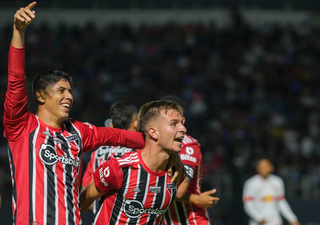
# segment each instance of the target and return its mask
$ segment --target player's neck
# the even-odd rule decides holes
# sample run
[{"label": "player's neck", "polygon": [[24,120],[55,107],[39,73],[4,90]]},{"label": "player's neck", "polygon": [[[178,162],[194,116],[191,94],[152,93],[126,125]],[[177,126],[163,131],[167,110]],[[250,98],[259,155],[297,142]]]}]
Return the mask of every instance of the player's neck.
[{"label": "player's neck", "polygon": [[60,122],[57,118],[56,120],[52,119],[52,118],[51,114],[50,114],[44,110],[38,110],[36,114],[41,121],[45,124],[51,127],[58,128],[62,127],[61,126],[61,120]]},{"label": "player's neck", "polygon": [[159,172],[167,170],[167,166],[170,155],[165,151],[164,151],[156,146],[152,146],[147,143],[144,149],[142,149],[141,154],[141,156],[144,162],[148,167],[151,170],[155,172]]}]

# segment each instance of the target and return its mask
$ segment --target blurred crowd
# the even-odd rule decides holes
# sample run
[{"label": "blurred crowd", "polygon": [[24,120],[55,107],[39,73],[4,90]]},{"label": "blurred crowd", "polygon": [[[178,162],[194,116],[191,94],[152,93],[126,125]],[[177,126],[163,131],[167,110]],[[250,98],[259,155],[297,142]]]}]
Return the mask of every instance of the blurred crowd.
[{"label": "blurred crowd", "polygon": [[[26,72],[29,84],[30,99],[29,105],[31,110],[36,109],[31,93],[31,81],[35,74],[47,68],[62,70],[71,74],[74,79],[74,105],[70,115],[80,121],[87,121],[102,127],[108,116],[108,110],[111,104],[119,100],[129,100],[139,107],[146,102],[160,98],[170,93],[180,96],[187,104],[186,116],[188,133],[198,139],[201,144],[203,153],[204,180],[214,174],[230,174],[236,176],[240,174],[254,174],[254,160],[263,155],[271,158],[276,167],[276,173],[297,183],[306,174],[312,177],[312,185],[320,186],[320,103],[320,65],[317,61],[320,55],[320,29],[310,24],[301,27],[270,25],[259,27],[250,27],[238,14],[234,14],[233,23],[230,27],[219,29],[213,24],[177,24],[173,22],[159,25],[131,27],[127,24],[115,24],[98,29],[93,22],[83,26],[67,26],[62,24],[53,28],[44,23],[39,26],[29,26],[26,38]],[[7,55],[13,26],[9,24],[0,29],[0,54],[3,58],[0,62],[0,99],[3,106],[7,81]],[[0,184],[10,186],[10,179],[2,178],[10,175],[4,137],[0,139],[0,179],[8,181]],[[3,107],[0,107],[0,114],[3,115]],[[0,131],[4,130],[1,122]]]}]

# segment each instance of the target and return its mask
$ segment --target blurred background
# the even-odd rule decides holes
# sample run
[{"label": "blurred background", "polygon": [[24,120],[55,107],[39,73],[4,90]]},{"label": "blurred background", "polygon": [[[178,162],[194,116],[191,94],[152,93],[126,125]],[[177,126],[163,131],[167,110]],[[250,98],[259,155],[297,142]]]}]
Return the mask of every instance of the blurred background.
[{"label": "blurred background", "polygon": [[[179,95],[187,104],[186,116],[188,133],[200,141],[203,155],[203,191],[216,188],[221,201],[208,211],[214,225],[244,225],[249,223],[242,204],[242,192],[244,181],[255,173],[254,165],[258,157],[265,155],[272,159],[276,169],[275,173],[284,179],[288,202],[303,225],[320,224],[320,76],[320,1],[315,0],[128,0],[39,0],[35,9],[37,17],[26,33],[26,71],[30,93],[29,106],[34,113],[36,107],[31,94],[31,82],[35,74],[47,68],[62,70],[71,74],[74,79],[74,105],[70,116],[81,121],[86,121],[101,127],[109,116],[108,108],[117,100],[129,100],[138,107],[147,102],[169,94]],[[12,32],[13,16],[16,10],[27,5],[30,1],[0,0],[0,57],[0,101],[3,106],[7,81],[7,55]],[[1,135],[0,142],[0,193],[3,199],[0,214],[1,224],[11,224],[11,184],[6,142]],[[91,216],[87,213],[84,217],[84,224],[90,224]],[[91,153],[87,153],[83,157],[85,167]],[[0,114],[3,115],[3,107],[0,107]],[[3,123],[0,128],[3,134]]]}]

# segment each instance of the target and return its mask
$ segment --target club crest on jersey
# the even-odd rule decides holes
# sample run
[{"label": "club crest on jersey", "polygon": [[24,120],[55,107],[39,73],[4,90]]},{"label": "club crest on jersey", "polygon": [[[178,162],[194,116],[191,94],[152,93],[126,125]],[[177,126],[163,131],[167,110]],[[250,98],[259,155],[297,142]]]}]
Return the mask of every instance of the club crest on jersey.
[{"label": "club crest on jersey", "polygon": [[75,135],[68,136],[65,138],[69,141],[67,142],[75,141],[79,140],[79,139],[78,135],[74,134]]},{"label": "club crest on jersey", "polygon": [[172,183],[168,183],[170,184],[167,184],[167,191],[169,192],[170,196],[172,196],[176,193],[177,189],[176,184]]},{"label": "club crest on jersey", "polygon": [[38,225],[38,224],[35,220],[34,222],[33,220],[32,225]]},{"label": "club crest on jersey", "polygon": [[78,167],[80,162],[77,160],[72,158],[65,153],[63,156],[58,156],[56,151],[54,147],[48,144],[42,144],[40,149],[39,152],[39,157],[41,158],[42,162],[48,165],[53,165],[57,163],[59,161],[64,164],[65,164]]},{"label": "club crest on jersey", "polygon": [[141,202],[140,202],[136,200],[125,200],[123,204],[124,212],[129,218],[137,218],[141,216],[143,214],[147,214],[160,215],[164,214],[167,210],[167,208],[163,209],[155,208],[151,208],[145,209]]},{"label": "club crest on jersey", "polygon": [[161,193],[161,187],[159,186],[150,186],[149,191],[151,193]]}]

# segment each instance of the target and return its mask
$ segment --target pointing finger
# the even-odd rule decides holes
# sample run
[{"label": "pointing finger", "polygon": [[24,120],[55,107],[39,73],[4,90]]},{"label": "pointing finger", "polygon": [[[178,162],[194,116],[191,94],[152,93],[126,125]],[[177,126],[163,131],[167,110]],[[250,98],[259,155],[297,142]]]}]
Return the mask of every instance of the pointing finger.
[{"label": "pointing finger", "polygon": [[35,1],[31,3],[25,8],[29,8],[27,9],[32,10],[36,4],[36,1]]}]

